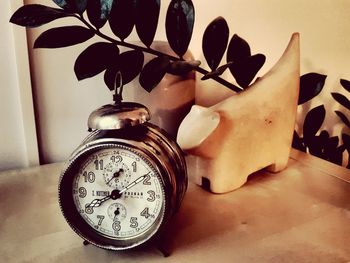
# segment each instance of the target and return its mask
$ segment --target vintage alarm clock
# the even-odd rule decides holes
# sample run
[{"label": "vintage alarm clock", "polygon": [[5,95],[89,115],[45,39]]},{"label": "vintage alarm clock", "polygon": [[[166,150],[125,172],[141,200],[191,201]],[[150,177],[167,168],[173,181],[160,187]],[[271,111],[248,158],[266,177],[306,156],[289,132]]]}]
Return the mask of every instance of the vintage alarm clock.
[{"label": "vintage alarm clock", "polygon": [[187,187],[187,179],[186,164],[181,150],[175,142],[160,128],[147,122],[150,118],[150,113],[146,107],[138,103],[124,102],[117,99],[115,103],[103,106],[91,113],[88,123],[91,133],[73,153],[67,162],[59,180],[59,203],[64,217],[74,231],[87,242],[102,248],[113,250],[124,250],[157,240],[170,218],[178,209],[182,200]]}]

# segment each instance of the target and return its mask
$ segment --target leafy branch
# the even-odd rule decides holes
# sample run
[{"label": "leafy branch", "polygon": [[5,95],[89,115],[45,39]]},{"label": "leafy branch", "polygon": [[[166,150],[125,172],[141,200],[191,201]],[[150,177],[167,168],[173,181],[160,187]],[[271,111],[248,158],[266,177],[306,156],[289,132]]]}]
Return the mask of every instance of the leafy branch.
[{"label": "leafy branch", "polygon": [[[235,33],[229,40],[229,28],[226,20],[222,17],[215,18],[206,28],[202,39],[202,50],[210,70],[200,67],[201,62],[184,60],[184,56],[191,40],[195,19],[195,10],[191,0],[171,0],[167,10],[165,25],[167,39],[170,46],[177,56],[172,56],[151,48],[157,28],[160,10],[160,0],[52,0],[60,8],[55,8],[38,4],[23,5],[11,17],[10,22],[25,27],[38,27],[58,19],[69,17],[75,18],[83,24],[53,28],[42,33],[35,41],[34,48],[62,48],[82,43],[96,36],[108,42],[96,42],[85,49],[76,59],[74,69],[77,79],[81,80],[92,77],[104,71],[104,81],[110,90],[114,90],[116,80],[120,73],[124,85],[139,76],[140,85],[149,93],[159,83],[166,73],[178,75],[185,75],[193,69],[203,75],[202,80],[212,79],[235,92],[240,92],[249,86],[265,62],[265,56],[261,54],[252,54],[249,44]],[[293,141],[293,147],[338,164],[342,164],[342,155],[346,149],[350,154],[350,136],[344,133],[342,135],[343,144],[339,145],[339,136],[331,137],[325,129],[320,131],[326,115],[325,105],[319,105],[308,112],[303,124],[303,133],[301,137],[295,130]],[[325,83],[326,76],[318,73],[308,73],[300,77],[300,91],[298,105],[303,104],[315,97],[321,92]],[[350,102],[343,94],[333,92],[332,97],[341,105],[350,111]],[[136,45],[126,41],[134,28],[143,45]],[[338,110],[336,114],[345,125],[350,129],[350,120],[344,113]],[[228,69],[236,81],[237,86],[220,77]],[[105,34],[100,30],[108,23],[114,37]],[[341,79],[340,83],[345,90],[350,92],[350,84],[348,80]],[[144,53],[152,54],[154,58],[144,65]],[[121,53],[119,47],[125,47],[130,50]],[[226,63],[221,63],[226,52]],[[350,168],[350,161],[347,167]],[[121,100],[121,90],[119,94]]]},{"label": "leafy branch", "polygon": [[[293,147],[302,151],[307,152],[307,151],[311,154],[342,166],[343,158],[343,154],[346,149],[350,154],[350,136],[344,133],[342,135],[342,145],[340,142],[340,136],[330,136],[326,130],[320,130],[325,120],[326,112],[324,105],[320,105],[308,111],[303,124],[303,134],[302,138],[295,130],[293,138]],[[300,77],[300,86],[299,105],[300,105],[310,100],[319,94],[322,90],[325,84],[326,76],[318,73],[308,73]],[[350,111],[350,101],[342,94],[334,92],[330,94],[336,101]],[[350,122],[344,113],[340,111],[335,111],[336,114],[345,125],[350,129]],[[344,89],[350,92],[350,82],[341,78],[340,82]],[[347,166],[347,168],[350,168],[350,159]]]},{"label": "leafy branch", "polygon": [[[60,48],[83,43],[96,35],[107,41],[94,43],[85,49],[77,58],[74,66],[74,70],[78,80],[92,77],[104,71],[104,80],[109,89],[113,89],[117,73],[121,72],[124,85],[140,75],[139,80],[142,87],[149,92],[159,83],[166,73],[178,75],[184,75],[193,70],[203,74],[202,80],[212,79],[234,91],[239,92],[248,87],[265,62],[265,56],[261,54],[252,55],[248,43],[237,35],[233,35],[229,43],[229,30],[226,20],[220,16],[209,24],[204,33],[202,44],[203,52],[211,71],[200,67],[200,61],[186,61],[183,57],[187,50],[191,39],[195,18],[195,10],[191,0],[172,0],[168,6],[165,23],[167,39],[170,46],[177,56],[172,56],[151,48],[158,24],[160,9],[160,0],[53,0],[60,8],[55,8],[38,4],[23,5],[11,17],[10,22],[24,27],[37,27],[57,19],[68,17],[73,17],[79,20],[84,26],[74,25],[49,29],[41,34],[34,43],[34,48]],[[125,41],[135,27],[140,39],[144,46],[133,44]],[[228,68],[239,86],[233,84],[220,77]],[[116,38],[102,33],[100,29],[104,27],[107,22]],[[152,54],[156,57],[144,65],[144,53]],[[120,53],[119,46],[130,48],[127,52]],[[219,66],[225,52],[226,52],[226,64]]]}]

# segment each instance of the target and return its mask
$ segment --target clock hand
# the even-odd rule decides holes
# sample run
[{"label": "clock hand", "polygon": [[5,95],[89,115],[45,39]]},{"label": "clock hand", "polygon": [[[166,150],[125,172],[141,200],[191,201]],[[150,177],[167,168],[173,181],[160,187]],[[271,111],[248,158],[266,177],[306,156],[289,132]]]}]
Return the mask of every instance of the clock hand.
[{"label": "clock hand", "polygon": [[107,196],[101,199],[95,199],[89,204],[85,206],[87,207],[98,207],[103,203],[111,198],[111,195],[110,195],[108,196]]},{"label": "clock hand", "polygon": [[115,172],[112,177],[107,183],[108,186],[110,182],[115,178],[119,177],[121,175],[119,174],[125,171],[123,169],[119,169],[119,171]]},{"label": "clock hand", "polygon": [[117,221],[115,220],[119,218],[116,217],[120,214],[120,212],[118,207],[114,212],[114,216],[115,214],[113,221]]},{"label": "clock hand", "polygon": [[146,177],[150,172],[149,172],[146,174],[141,176],[132,182],[124,188],[119,191],[119,194],[121,194],[133,187],[137,184],[144,180]]}]

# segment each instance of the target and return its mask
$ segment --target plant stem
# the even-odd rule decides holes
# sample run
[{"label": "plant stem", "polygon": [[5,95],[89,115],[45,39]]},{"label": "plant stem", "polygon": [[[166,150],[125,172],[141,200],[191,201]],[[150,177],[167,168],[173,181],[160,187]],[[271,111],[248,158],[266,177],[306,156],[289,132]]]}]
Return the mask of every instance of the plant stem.
[{"label": "plant stem", "polygon": [[[151,48],[148,48],[132,44],[127,42],[121,41],[119,41],[109,36],[104,34],[100,31],[99,30],[94,28],[83,16],[84,15],[74,15],[74,17],[75,17],[85,24],[90,30],[94,31],[95,34],[104,39],[109,41],[114,44],[126,47],[131,49],[138,50],[157,56],[167,56],[170,60],[174,61],[178,61],[183,60],[183,59],[160,52]],[[242,91],[243,91],[243,89],[233,84],[218,76],[214,76],[210,78],[232,90],[238,93]],[[204,75],[208,74],[210,72],[199,66],[193,69]]]},{"label": "plant stem", "polygon": [[[223,85],[232,90],[238,93],[243,91],[243,89],[229,82],[224,79],[217,76],[212,77],[210,78],[212,79]],[[209,72],[206,70],[200,67],[195,68],[196,71],[204,75],[208,74]]]}]

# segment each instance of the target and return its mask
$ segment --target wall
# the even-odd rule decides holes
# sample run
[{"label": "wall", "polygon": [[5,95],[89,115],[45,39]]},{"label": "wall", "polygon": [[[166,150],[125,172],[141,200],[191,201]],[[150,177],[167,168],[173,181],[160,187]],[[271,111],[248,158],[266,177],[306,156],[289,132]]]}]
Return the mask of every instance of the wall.
[{"label": "wall", "polygon": [[[38,112],[36,116],[38,125],[38,139],[41,163],[48,163],[66,160],[69,155],[80,143],[87,134],[87,119],[90,113],[95,109],[103,105],[111,102],[111,97],[109,91],[104,84],[102,74],[97,77],[78,82],[73,71],[75,59],[88,45],[99,38],[96,38],[84,44],[55,50],[45,49],[32,49],[34,41],[39,34],[46,29],[70,24],[76,21],[73,19],[62,19],[36,29],[28,30],[29,51],[31,60],[31,68],[35,109]],[[28,4],[35,3],[39,3],[51,6],[56,6],[53,2],[49,0],[24,1]]]},{"label": "wall", "polygon": [[36,139],[35,128],[32,99],[31,95],[29,73],[27,47],[24,29],[18,29],[10,25],[8,22],[12,12],[12,8],[20,6],[23,3],[17,1],[0,1],[0,34],[1,38],[0,45],[0,78],[1,82],[0,95],[0,170],[26,167],[33,165],[38,164],[38,151]]},{"label": "wall", "polygon": [[[256,0],[252,1],[236,0],[222,0],[214,2],[207,0],[193,0],[196,10],[196,21],[193,38],[190,47],[195,57],[200,59],[205,67],[201,51],[201,38],[205,28],[209,23],[218,16],[222,16],[227,19],[231,32],[231,37],[235,32],[250,43],[253,53],[261,52],[266,55],[267,61],[262,70],[260,75],[267,71],[277,60],[281,55],[289,40],[290,36],[293,32],[301,32],[301,74],[314,71],[328,75],[327,82],[320,101],[312,104],[325,103],[328,110],[326,128],[336,133],[343,125],[336,130],[337,117],[331,112],[339,106],[331,98],[329,92],[340,90],[339,78],[350,79],[350,61],[349,57],[350,37],[349,19],[350,7],[350,0],[288,0],[284,1],[274,0]],[[72,20],[68,19],[55,22],[38,29],[29,30],[29,36],[34,99],[39,127],[39,141],[43,163],[64,160],[86,135],[86,121],[89,114],[93,109],[110,102],[111,96],[103,83],[102,76],[78,82],[74,76],[73,67],[75,59],[78,55],[91,41],[82,45],[56,50],[33,50],[31,47],[34,40],[42,31],[48,28],[69,24]],[[155,38],[165,40],[164,19],[168,2],[163,0],[159,27]],[[27,0],[26,3],[41,3],[49,5],[53,5],[52,1],[46,0]],[[298,117],[302,123],[306,110],[301,109]],[[216,89],[220,89],[216,83],[207,82],[206,86],[211,85]],[[134,34],[129,40],[137,40]],[[307,109],[313,105],[306,104]]]}]

